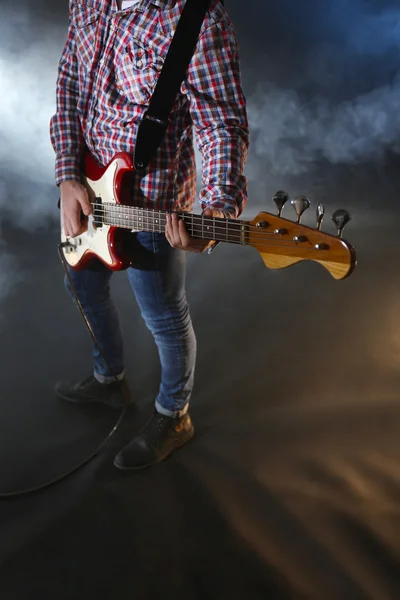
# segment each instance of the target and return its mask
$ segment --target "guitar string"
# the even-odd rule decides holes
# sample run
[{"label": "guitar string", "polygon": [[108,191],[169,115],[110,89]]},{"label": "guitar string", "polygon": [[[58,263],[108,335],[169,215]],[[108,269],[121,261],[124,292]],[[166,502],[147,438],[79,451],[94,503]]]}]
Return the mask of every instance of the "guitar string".
[{"label": "guitar string", "polygon": [[[234,243],[243,243],[243,239],[247,239],[248,237],[246,229],[229,229],[223,226],[202,226],[200,223],[196,224],[187,223],[188,231],[194,236],[201,233],[203,239],[212,239],[216,235],[220,236],[220,241],[226,241]],[[154,219],[151,223],[149,219],[132,220],[128,225],[126,218],[120,217],[116,217],[106,212],[101,213],[95,213],[94,217],[112,217],[111,222],[103,224],[110,226],[122,227],[126,229],[136,229],[141,230],[140,227],[152,227],[151,231],[155,231],[164,234],[166,222],[161,219]],[[262,242],[277,241],[276,234],[270,234],[266,232],[257,232],[253,232],[250,239]],[[298,246],[296,242],[292,240],[281,240],[280,243],[285,246],[292,245]],[[203,237],[206,234],[211,237]],[[270,238],[269,240],[264,238]]]},{"label": "guitar string", "polygon": [[[111,204],[102,203],[102,204],[93,203],[92,206],[96,209],[102,211],[112,210],[119,213],[132,214],[143,214],[145,219],[152,218],[157,218],[156,214],[161,218],[173,213],[163,210],[156,210],[137,207],[133,207],[125,205]],[[184,217],[202,220],[201,221],[215,223],[213,222],[227,223],[233,226],[245,226],[257,228],[248,221],[230,219],[226,219],[218,217],[209,217],[188,213],[181,213]],[[292,220],[287,222],[294,224]]]},{"label": "guitar string", "polygon": [[[251,236],[251,240],[267,246],[291,247],[306,250],[316,250],[310,241],[310,247],[299,246],[299,243],[291,240],[281,240],[277,244],[276,234],[267,232],[259,231],[259,228],[243,221],[233,222],[226,221],[231,228],[230,231],[226,225],[218,225],[214,223],[213,217],[202,217],[198,215],[192,215],[201,222],[191,224],[187,222],[187,226],[192,229],[192,234],[196,234],[195,227],[200,228],[202,234],[206,233],[204,230],[204,226],[208,228],[207,232],[211,235],[222,235],[224,238],[217,241],[236,243],[240,245],[248,245],[249,241],[243,242],[243,234],[247,233],[246,229],[253,229]],[[126,229],[134,229],[138,226],[150,226],[151,219],[153,228],[158,220],[160,229],[166,222],[162,217],[168,213],[160,213],[159,216],[151,215],[140,217],[140,222],[127,225],[126,220],[123,216],[117,216],[112,214],[119,206],[113,206],[104,208],[100,205],[101,208],[96,208],[94,216],[112,216],[122,223],[106,223],[106,225],[113,226],[122,226]],[[135,218],[132,209],[142,214],[143,209],[129,206],[131,214],[125,215]],[[264,238],[268,237],[275,239],[273,244]],[[203,221],[211,221],[212,225],[203,225]],[[191,217],[190,214],[187,214],[189,222]],[[229,233],[230,239],[225,238]],[[323,231],[321,235],[327,235]],[[237,235],[237,239],[232,238]],[[157,231],[162,233],[164,230]],[[214,238],[210,237],[210,240]]]},{"label": "guitar string", "polygon": [[[189,223],[189,225],[215,227],[225,231],[231,226],[234,232],[240,233],[238,230],[243,228],[254,229],[255,233],[263,237],[267,235],[275,236],[272,233],[259,231],[260,227],[256,225],[252,225],[249,221],[235,220],[230,220],[217,217],[206,217],[199,215],[188,213],[183,213],[183,221],[186,216],[188,221],[197,219],[197,223]],[[138,207],[131,207],[123,205],[93,204],[98,215],[107,214],[107,211],[112,212],[118,219],[123,220],[126,216],[137,217],[140,215],[143,221],[158,220],[162,221],[163,217],[167,217],[167,214],[172,214],[165,211],[152,211],[152,209],[145,209]],[[287,220],[287,224],[303,226],[303,225]],[[330,235],[323,232],[320,235]],[[312,229],[314,234],[317,230]],[[120,214],[124,216],[117,216]]]},{"label": "guitar string", "polygon": [[[213,230],[219,230],[225,232],[230,228],[232,228],[230,232],[240,234],[245,228],[254,230],[254,234],[261,237],[270,236],[274,237],[277,234],[264,231],[260,231],[260,227],[253,225],[249,222],[241,221],[226,220],[216,217],[203,217],[199,215],[184,213],[183,221],[187,221],[188,226],[202,227],[204,226]],[[123,211],[120,205],[110,206],[97,205],[95,208],[95,216],[114,216],[117,220],[125,221],[128,216],[134,219],[139,219],[145,223],[160,221],[160,224],[164,225],[166,221],[164,218],[168,213],[161,212],[144,214],[144,209],[133,207],[129,210]],[[288,221],[289,224],[296,225],[300,225],[291,221]],[[321,232],[321,235],[331,235],[324,232]],[[317,230],[312,229],[313,234],[317,232]],[[193,223],[189,223],[192,218]]]}]

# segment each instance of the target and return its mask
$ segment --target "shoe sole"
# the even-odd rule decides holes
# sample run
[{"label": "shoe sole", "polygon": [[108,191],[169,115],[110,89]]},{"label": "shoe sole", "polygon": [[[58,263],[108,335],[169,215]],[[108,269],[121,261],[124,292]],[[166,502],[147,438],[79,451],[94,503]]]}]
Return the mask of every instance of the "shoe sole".
[{"label": "shoe sole", "polygon": [[138,471],[149,467],[158,464],[167,458],[176,450],[180,448],[193,439],[194,435],[194,426],[186,437],[177,444],[167,455],[163,456],[152,462],[143,465],[130,467],[128,466],[123,466],[119,464],[114,460],[113,464],[118,470],[126,472],[129,471]]}]

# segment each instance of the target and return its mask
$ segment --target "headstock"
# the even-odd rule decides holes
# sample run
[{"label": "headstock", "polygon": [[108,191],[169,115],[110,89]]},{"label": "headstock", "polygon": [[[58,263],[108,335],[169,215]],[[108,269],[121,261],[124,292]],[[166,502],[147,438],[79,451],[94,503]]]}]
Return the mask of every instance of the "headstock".
[{"label": "headstock", "polygon": [[342,209],[336,210],[332,216],[339,236],[332,235],[321,231],[322,224],[325,214],[325,208],[321,203],[317,206],[316,215],[317,229],[301,224],[301,219],[304,213],[311,205],[309,199],[304,196],[299,196],[290,201],[297,217],[297,222],[281,217],[283,208],[289,199],[289,195],[283,191],[279,191],[273,198],[278,210],[277,216],[267,212],[260,212],[255,219],[249,222],[249,233],[248,244],[256,248],[260,253],[267,267],[273,269],[285,268],[304,260],[312,260],[319,263],[330,272],[335,279],[343,279],[349,276],[356,266],[356,254],[354,248],[342,238],[343,229],[351,218],[349,213]]}]

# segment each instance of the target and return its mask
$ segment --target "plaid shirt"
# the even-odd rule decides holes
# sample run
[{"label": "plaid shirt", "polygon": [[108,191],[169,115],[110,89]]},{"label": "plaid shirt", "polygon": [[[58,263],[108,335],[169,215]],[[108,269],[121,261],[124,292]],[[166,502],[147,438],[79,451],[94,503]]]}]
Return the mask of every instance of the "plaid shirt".
[{"label": "plaid shirt", "polygon": [[[148,105],[186,0],[141,0],[131,8],[119,12],[116,0],[70,0],[70,15],[67,41],[60,60],[57,84],[57,111],[51,121],[51,141],[56,154],[56,185],[66,180],[80,180],[80,160],[85,144],[102,165],[107,164],[117,152],[133,153],[138,127]],[[247,181],[243,174],[249,143],[246,104],[241,85],[237,41],[233,26],[221,3],[214,0],[204,22],[194,56],[175,102],[166,135],[157,153],[144,173],[134,175],[133,190],[136,205],[157,209],[192,211],[196,190],[196,169],[193,135],[202,156],[202,183],[199,200],[202,208],[215,207],[237,217],[243,210],[247,195]]]}]

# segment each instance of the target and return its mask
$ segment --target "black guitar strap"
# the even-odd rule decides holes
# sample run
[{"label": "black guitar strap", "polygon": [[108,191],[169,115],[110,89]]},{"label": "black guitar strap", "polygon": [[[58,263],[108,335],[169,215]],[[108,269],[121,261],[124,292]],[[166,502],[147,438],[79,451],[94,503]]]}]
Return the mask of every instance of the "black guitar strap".
[{"label": "black guitar strap", "polygon": [[139,127],[134,154],[134,165],[136,170],[141,171],[145,169],[161,144],[167,128],[172,107],[187,72],[188,67],[194,53],[203,21],[210,4],[210,0],[187,0],[178,24],[148,108]]}]

